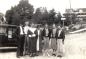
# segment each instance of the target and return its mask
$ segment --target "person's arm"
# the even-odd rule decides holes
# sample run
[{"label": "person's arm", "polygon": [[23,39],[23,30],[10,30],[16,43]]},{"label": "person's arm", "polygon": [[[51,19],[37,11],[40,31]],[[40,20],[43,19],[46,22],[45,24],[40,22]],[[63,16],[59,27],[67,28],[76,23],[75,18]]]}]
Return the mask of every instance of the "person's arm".
[{"label": "person's arm", "polygon": [[44,37],[44,30],[41,30],[41,37],[43,41],[44,39],[43,40]]},{"label": "person's arm", "polygon": [[26,33],[26,29],[27,28],[23,27],[24,31],[23,29],[24,33],[25,35]]},{"label": "person's arm", "polygon": [[56,30],[56,41],[58,38],[58,30]]},{"label": "person's arm", "polygon": [[63,36],[63,41],[62,39],[64,45],[65,36],[65,32],[64,31],[62,32]]},{"label": "person's arm", "polygon": [[41,35],[44,36],[44,32],[45,32],[43,28]]},{"label": "person's arm", "polygon": [[27,35],[30,37],[32,37],[32,34],[30,30],[29,29]]},{"label": "person's arm", "polygon": [[15,35],[18,36],[20,35],[20,30],[18,26],[15,32]]},{"label": "person's arm", "polygon": [[53,37],[52,36],[52,29],[49,29],[49,38]]},{"label": "person's arm", "polygon": [[63,39],[65,39],[65,32],[63,30]]}]

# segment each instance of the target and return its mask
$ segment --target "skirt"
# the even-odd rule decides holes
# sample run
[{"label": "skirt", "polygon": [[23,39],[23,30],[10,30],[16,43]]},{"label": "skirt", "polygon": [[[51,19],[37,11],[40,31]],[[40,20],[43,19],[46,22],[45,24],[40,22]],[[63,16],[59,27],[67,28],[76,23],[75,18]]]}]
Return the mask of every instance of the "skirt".
[{"label": "skirt", "polygon": [[56,38],[51,38],[50,41],[50,48],[54,50],[57,50]]},{"label": "skirt", "polygon": [[49,37],[44,37],[44,44],[43,48],[44,50],[49,49]]},{"label": "skirt", "polygon": [[30,53],[35,53],[36,51],[36,38],[35,37],[31,37],[30,40],[29,44],[30,48]]},{"label": "skirt", "polygon": [[63,44],[62,39],[57,39],[57,55],[63,55],[64,50],[63,49]]}]

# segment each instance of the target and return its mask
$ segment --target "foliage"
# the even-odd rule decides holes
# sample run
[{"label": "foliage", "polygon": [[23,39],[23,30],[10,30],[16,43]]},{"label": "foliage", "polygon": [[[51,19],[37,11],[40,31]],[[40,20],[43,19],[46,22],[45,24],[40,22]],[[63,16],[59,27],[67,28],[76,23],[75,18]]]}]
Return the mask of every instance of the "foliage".
[{"label": "foliage", "polygon": [[[57,24],[57,23],[61,23],[61,14],[59,12],[58,15],[57,14],[56,11],[54,9],[52,9],[48,11],[46,7],[41,7],[36,9],[36,11],[34,12],[34,9],[32,5],[25,1],[22,1],[22,0],[20,2],[18,5],[11,8],[10,10],[7,10],[5,17],[6,17],[6,20],[7,20],[8,24],[19,25],[21,23],[24,24],[25,21],[31,21],[31,22],[37,23],[37,24],[45,24],[45,23],[52,24],[52,23],[56,23]],[[33,12],[34,12],[34,13]]]},{"label": "foliage", "polygon": [[33,15],[34,9],[32,5],[25,1],[20,1],[20,3],[16,6],[12,7],[9,11],[8,9],[6,13],[5,17],[6,15],[6,19],[8,23],[8,24],[19,25],[19,23],[22,23],[23,25],[24,21],[28,21],[29,20],[30,22],[30,18],[31,19]]},{"label": "foliage", "polygon": [[67,25],[67,26],[72,24],[76,24],[78,22],[76,18],[77,16],[74,14],[68,14],[70,13],[64,15],[66,18],[65,25]]},{"label": "foliage", "polygon": [[[45,8],[40,8],[42,7],[38,8],[37,7],[36,11],[33,16],[33,22],[40,23],[38,24],[43,24],[47,23],[50,24],[55,23],[59,23],[61,20],[61,16],[60,12],[57,16],[55,10],[53,9],[49,11]],[[59,20],[60,20],[60,21],[59,22]]]}]

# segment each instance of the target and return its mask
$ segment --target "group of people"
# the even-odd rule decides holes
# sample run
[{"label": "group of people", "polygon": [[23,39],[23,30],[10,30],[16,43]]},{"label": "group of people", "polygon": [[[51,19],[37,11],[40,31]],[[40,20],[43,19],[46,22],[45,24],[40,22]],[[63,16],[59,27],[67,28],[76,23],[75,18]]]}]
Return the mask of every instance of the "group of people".
[{"label": "group of people", "polygon": [[20,25],[17,30],[16,32],[17,36],[17,45],[18,43],[17,47],[18,45],[17,52],[17,57],[19,58],[21,56],[25,55],[29,55],[31,57],[40,55],[47,56],[52,56],[50,55],[55,56],[62,57],[64,53],[63,50],[64,50],[63,46],[65,37],[65,33],[62,27],[60,26],[56,27],[56,25],[54,24],[52,24],[52,28],[49,28],[48,24],[45,24],[45,27],[42,29],[40,29],[40,26],[37,26],[35,29],[34,24],[31,24],[31,26],[29,26],[29,22],[25,22],[25,26],[24,26],[20,24]]}]

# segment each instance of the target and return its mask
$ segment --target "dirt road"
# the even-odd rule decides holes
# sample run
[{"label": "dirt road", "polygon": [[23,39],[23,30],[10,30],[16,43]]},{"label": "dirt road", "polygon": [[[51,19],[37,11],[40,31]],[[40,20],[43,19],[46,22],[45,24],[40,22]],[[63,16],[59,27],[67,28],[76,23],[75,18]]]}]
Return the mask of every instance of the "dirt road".
[{"label": "dirt road", "polygon": [[[39,56],[37,57],[31,57],[25,56],[18,59],[86,59],[86,32],[83,33],[73,34],[66,35],[65,44],[64,43],[65,51],[65,56],[61,58],[55,57],[50,56],[50,57]],[[16,56],[16,52],[9,52],[5,53],[0,53],[0,59],[17,59]]]}]

